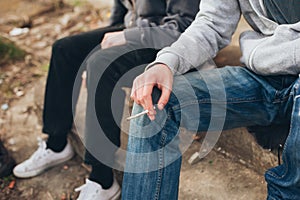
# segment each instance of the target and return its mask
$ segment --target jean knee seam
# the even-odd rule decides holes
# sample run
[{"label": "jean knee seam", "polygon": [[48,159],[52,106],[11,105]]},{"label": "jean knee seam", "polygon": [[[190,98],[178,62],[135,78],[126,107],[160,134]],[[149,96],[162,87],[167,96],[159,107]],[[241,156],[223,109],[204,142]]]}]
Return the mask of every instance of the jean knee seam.
[{"label": "jean knee seam", "polygon": [[162,174],[164,166],[164,157],[163,148],[165,144],[166,136],[166,134],[163,130],[162,132],[162,136],[160,142],[160,147],[161,149],[159,151],[159,165],[158,174],[158,178],[156,186],[155,196],[155,200],[158,200],[159,199],[159,195],[161,187]]}]

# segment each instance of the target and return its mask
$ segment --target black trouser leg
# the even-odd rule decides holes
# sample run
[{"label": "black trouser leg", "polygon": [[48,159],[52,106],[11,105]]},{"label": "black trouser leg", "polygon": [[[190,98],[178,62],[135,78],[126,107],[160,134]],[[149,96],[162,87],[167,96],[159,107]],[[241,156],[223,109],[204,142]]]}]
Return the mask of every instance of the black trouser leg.
[{"label": "black trouser leg", "polygon": [[[48,134],[51,137],[56,136],[61,137],[65,137],[71,128],[73,123],[72,104],[72,96],[74,80],[79,70],[81,64],[92,49],[102,41],[105,33],[122,30],[122,27],[108,27],[64,38],[56,41],[53,46],[49,72],[48,75],[45,95],[43,117],[43,132]],[[74,88],[78,94],[80,88]]]},{"label": "black trouser leg", "polygon": [[[85,141],[88,152],[86,154],[86,162],[93,165],[97,164],[101,169],[101,173],[112,174],[112,169],[108,166],[113,166],[114,162],[114,154],[120,145],[120,129],[119,125],[121,120],[124,106],[125,94],[121,88],[125,86],[131,86],[134,78],[141,73],[142,73],[146,64],[154,60],[157,52],[157,50],[151,49],[145,49],[135,50],[131,45],[122,45],[103,50],[99,48],[86,62],[88,75],[87,79],[88,95],[86,119],[86,134]],[[122,76],[131,69],[133,69],[129,74],[125,81],[121,83],[116,84]],[[106,182],[108,185],[112,184],[112,175],[109,184],[106,179],[101,181],[102,183]],[[112,98],[113,90],[116,95]],[[112,113],[112,108],[113,107],[114,113]]]}]

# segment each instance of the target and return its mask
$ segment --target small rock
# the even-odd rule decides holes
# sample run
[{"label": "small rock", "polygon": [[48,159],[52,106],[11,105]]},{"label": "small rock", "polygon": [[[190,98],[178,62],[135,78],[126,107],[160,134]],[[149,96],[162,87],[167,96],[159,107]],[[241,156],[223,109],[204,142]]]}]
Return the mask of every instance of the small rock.
[{"label": "small rock", "polygon": [[64,170],[68,170],[69,169],[68,165],[64,165],[63,168]]},{"label": "small rock", "polygon": [[85,21],[88,22],[92,20],[92,17],[91,16],[87,16],[86,18],[85,16]]},{"label": "small rock", "polygon": [[34,37],[36,41],[37,40],[42,40],[43,39],[43,35],[39,33],[40,34],[38,34]]},{"label": "small rock", "polygon": [[55,25],[54,28],[54,30],[56,34],[60,34],[62,32],[62,28],[61,25]]},{"label": "small rock", "polygon": [[32,23],[34,26],[41,25],[46,22],[46,18],[44,17],[41,17],[34,19]]},{"label": "small rock", "polygon": [[32,55],[26,55],[25,57],[25,61],[26,65],[28,65],[32,64]]},{"label": "small rock", "polygon": [[9,33],[10,36],[17,36],[25,34],[29,32],[29,28],[13,28]]},{"label": "small rock", "polygon": [[1,107],[1,110],[5,111],[9,109],[9,105],[5,103],[5,105],[4,103]]},{"label": "small rock", "polygon": [[64,26],[67,26],[70,22],[72,17],[71,16],[70,14],[66,14],[60,19],[60,23]]},{"label": "small rock", "polygon": [[19,97],[23,96],[25,93],[22,91],[18,91],[17,93],[16,91],[16,96]]},{"label": "small rock", "polygon": [[247,163],[243,160],[241,159],[240,159],[239,158],[239,162],[244,165]]},{"label": "small rock", "polygon": [[47,42],[45,41],[41,41],[36,43],[35,43],[34,47],[40,49],[42,49],[46,47],[47,46]]},{"label": "small rock", "polygon": [[20,149],[16,147],[12,147],[11,150],[12,152],[16,152]]},{"label": "small rock", "polygon": [[16,143],[15,139],[13,138],[12,138],[8,140],[8,143],[11,145],[15,145]]}]

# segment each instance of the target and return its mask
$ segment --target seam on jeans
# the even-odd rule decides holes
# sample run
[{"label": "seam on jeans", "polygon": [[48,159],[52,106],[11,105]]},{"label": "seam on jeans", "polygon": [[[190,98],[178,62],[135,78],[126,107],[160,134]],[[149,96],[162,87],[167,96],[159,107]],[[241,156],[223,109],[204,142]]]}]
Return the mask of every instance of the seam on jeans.
[{"label": "seam on jeans", "polygon": [[276,98],[277,94],[281,93],[278,91],[277,90],[275,94],[275,98],[273,102],[274,103],[282,103],[286,101],[292,96],[293,96],[293,93],[292,95],[290,91],[289,95],[287,95],[281,98]]},{"label": "seam on jeans", "polygon": [[281,102],[281,99],[276,97],[279,96],[279,94],[278,96],[279,92],[277,89],[275,92],[273,103],[277,103]]},{"label": "seam on jeans", "polygon": [[223,103],[230,104],[247,103],[251,103],[255,102],[264,101],[264,99],[260,99],[250,100],[244,99],[238,100],[240,99],[235,99],[235,101],[229,101],[231,102],[223,101],[214,101],[214,100],[212,101],[210,100],[206,102],[207,101],[202,101],[198,100],[190,101],[177,105],[175,105],[171,108],[174,110],[180,109],[185,107],[188,106],[198,104],[225,104]]},{"label": "seam on jeans", "polygon": [[165,144],[166,136],[166,134],[163,130],[162,133],[161,131],[162,135],[160,142],[160,148],[158,154],[159,152],[159,165],[158,174],[158,178],[156,186],[155,198],[153,199],[157,200],[159,199],[160,189],[161,191],[161,186],[162,174],[164,166],[164,155],[163,148]]},{"label": "seam on jeans", "polygon": [[[284,174],[281,176],[279,176],[271,171],[267,171],[267,173],[277,179],[281,179],[285,177],[289,171],[288,168],[289,170],[289,163],[287,162],[283,163],[286,165]],[[294,121],[293,117],[291,117],[290,128],[291,131],[293,128]],[[283,153],[283,157],[285,157],[286,151],[286,145],[284,145],[283,151],[282,155]],[[291,136],[291,134],[289,133],[286,139],[286,141],[289,141],[289,139]],[[294,103],[295,103],[297,99],[300,95],[298,95],[294,97]],[[295,112],[295,107],[293,107],[292,114]]]}]

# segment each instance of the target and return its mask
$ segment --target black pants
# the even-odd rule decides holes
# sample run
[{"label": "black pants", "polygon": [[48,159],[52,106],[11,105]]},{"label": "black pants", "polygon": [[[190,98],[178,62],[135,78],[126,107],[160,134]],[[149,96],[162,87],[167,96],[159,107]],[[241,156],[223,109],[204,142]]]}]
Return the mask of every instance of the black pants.
[{"label": "black pants", "polygon": [[[124,106],[124,100],[125,94],[120,87],[131,86],[133,79],[144,70],[144,65],[154,60],[158,50],[143,48],[145,49],[138,49],[128,44],[122,46],[118,46],[103,50],[98,46],[95,50],[94,48],[101,42],[105,33],[122,30],[122,27],[109,27],[61,39],[55,42],[53,46],[49,72],[47,82],[44,104],[43,123],[43,132],[52,136],[66,136],[73,124],[73,118],[72,95],[76,102],[80,87],[73,84],[78,73],[80,74],[86,69],[88,74],[87,81],[88,94],[86,120],[86,133],[85,144],[88,150],[85,157],[86,164],[97,165],[102,164],[103,157],[107,160],[113,160],[112,158],[115,148],[111,149],[110,140],[116,147],[120,147],[120,129],[118,125],[121,120]],[[124,82],[117,84],[118,80],[127,72],[134,68]],[[113,90],[117,97],[112,99]],[[92,54],[86,59],[87,55],[94,49]],[[104,167],[110,163],[104,162]],[[114,108],[110,109],[113,104]],[[104,133],[105,137],[102,137]]]},{"label": "black pants", "polygon": [[108,27],[68,37],[58,40],[53,44],[49,70],[48,75],[45,96],[44,102],[43,123],[43,132],[53,136],[58,136],[67,135],[71,128],[73,123],[72,106],[72,93],[74,81],[77,74],[82,63],[91,50],[95,48],[102,40],[105,34],[106,33],[121,30],[123,29],[120,27]]}]

